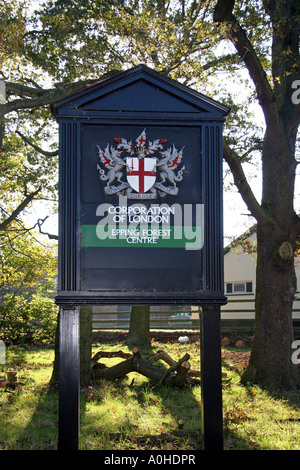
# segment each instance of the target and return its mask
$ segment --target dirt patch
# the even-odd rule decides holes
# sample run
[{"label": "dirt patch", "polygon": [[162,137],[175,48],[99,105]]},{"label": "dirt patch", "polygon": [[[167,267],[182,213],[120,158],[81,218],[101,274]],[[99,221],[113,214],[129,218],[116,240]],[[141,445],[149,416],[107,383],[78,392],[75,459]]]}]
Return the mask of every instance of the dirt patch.
[{"label": "dirt patch", "polygon": [[225,362],[227,367],[237,369],[235,370],[241,371],[245,370],[248,365],[251,353],[250,351],[245,351],[247,352],[236,350],[238,351],[232,351],[222,350],[222,355],[223,365]]},{"label": "dirt patch", "polygon": [[[164,343],[173,342],[177,342],[180,336],[187,336],[190,343],[196,342],[200,340],[199,332],[188,331],[184,330],[184,331],[177,330],[175,331],[151,331],[150,336],[151,340],[155,340]],[[114,331],[107,331],[103,330],[101,331],[93,332],[93,342],[97,342],[102,343],[124,342],[129,332],[120,330]]]}]

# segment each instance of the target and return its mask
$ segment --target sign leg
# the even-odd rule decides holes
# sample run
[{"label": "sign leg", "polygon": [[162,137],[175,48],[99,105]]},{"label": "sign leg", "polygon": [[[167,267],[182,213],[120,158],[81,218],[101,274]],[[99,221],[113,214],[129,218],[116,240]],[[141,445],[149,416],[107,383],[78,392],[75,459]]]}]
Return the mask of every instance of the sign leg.
[{"label": "sign leg", "polygon": [[78,450],[79,432],[79,308],[60,308],[59,357],[59,370],[60,374],[59,381],[59,427],[58,450]]},{"label": "sign leg", "polygon": [[200,340],[201,346],[201,412],[203,447],[204,450],[223,450],[223,425],[222,402],[222,385],[221,362],[221,344],[220,321],[220,307],[213,305],[202,306],[202,313],[200,314],[201,322]]}]

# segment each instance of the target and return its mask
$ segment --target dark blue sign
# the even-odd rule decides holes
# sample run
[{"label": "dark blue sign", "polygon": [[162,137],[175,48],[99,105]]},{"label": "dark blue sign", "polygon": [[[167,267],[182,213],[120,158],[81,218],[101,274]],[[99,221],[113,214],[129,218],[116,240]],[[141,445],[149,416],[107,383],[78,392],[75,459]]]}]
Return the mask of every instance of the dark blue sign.
[{"label": "dark blue sign", "polygon": [[78,303],[164,303],[201,304],[213,300],[223,304],[222,173],[222,125],[228,108],[144,66],[139,66],[93,86],[54,105],[53,109],[60,125],[60,228],[59,289],[57,300],[58,304]]}]

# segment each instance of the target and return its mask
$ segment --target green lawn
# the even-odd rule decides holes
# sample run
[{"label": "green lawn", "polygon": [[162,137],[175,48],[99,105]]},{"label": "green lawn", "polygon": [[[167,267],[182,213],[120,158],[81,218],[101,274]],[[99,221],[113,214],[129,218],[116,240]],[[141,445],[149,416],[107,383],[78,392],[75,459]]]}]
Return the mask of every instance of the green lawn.
[{"label": "green lawn", "polygon": [[[201,390],[199,384],[191,388],[178,389],[168,386],[159,387],[150,383],[148,379],[136,373],[130,373],[126,378],[112,383],[104,381],[92,384],[90,388],[81,392],[80,450],[196,450],[201,448],[199,436],[201,419],[200,412]],[[299,450],[300,416],[300,393],[289,393],[271,394],[255,386],[241,386],[240,381],[240,374],[247,361],[247,351],[227,349],[223,351],[223,405],[224,427],[224,448],[230,450],[250,449],[259,450]],[[25,349],[21,348],[8,348],[6,364],[0,366],[0,375],[4,375],[9,370],[16,370],[18,379],[23,384],[15,390],[0,388],[0,450],[53,450],[57,449],[58,419],[58,390],[49,387],[54,355],[53,349]],[[161,343],[153,338],[152,351],[165,350],[176,361],[188,351],[192,369],[200,369],[200,352],[199,341],[182,345],[175,341]],[[93,353],[102,349],[109,350],[122,350],[128,353],[128,348],[121,343],[94,345]],[[178,433],[178,419],[184,422],[183,432]],[[110,365],[122,359],[105,359],[105,364]]]}]

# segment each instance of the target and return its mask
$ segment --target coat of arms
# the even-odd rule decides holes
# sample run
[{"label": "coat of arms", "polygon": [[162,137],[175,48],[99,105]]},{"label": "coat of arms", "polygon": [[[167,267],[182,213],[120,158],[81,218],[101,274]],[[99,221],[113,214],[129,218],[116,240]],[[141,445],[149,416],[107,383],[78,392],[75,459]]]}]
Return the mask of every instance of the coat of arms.
[{"label": "coat of arms", "polygon": [[130,199],[156,199],[158,194],[162,196],[178,194],[178,188],[176,183],[182,181],[185,166],[180,167],[183,156],[183,149],[177,150],[174,145],[164,150],[166,139],[157,139],[152,142],[147,141],[145,128],[135,141],[135,144],[121,137],[114,138],[115,146],[108,144],[104,150],[98,146],[100,164],[97,165],[101,182],[102,181],[107,183],[104,189],[106,195],[120,194],[125,195]]}]

